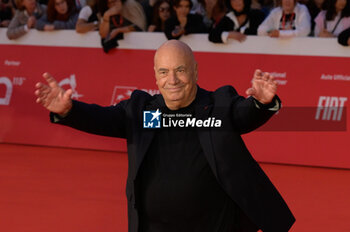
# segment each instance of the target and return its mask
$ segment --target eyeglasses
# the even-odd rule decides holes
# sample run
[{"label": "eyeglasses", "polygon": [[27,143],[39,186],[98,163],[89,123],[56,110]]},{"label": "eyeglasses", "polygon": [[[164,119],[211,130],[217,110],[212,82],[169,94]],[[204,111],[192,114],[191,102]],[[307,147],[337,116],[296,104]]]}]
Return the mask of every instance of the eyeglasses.
[{"label": "eyeglasses", "polygon": [[169,9],[171,8],[167,7],[159,7],[159,10],[161,13],[165,12],[169,12]]}]

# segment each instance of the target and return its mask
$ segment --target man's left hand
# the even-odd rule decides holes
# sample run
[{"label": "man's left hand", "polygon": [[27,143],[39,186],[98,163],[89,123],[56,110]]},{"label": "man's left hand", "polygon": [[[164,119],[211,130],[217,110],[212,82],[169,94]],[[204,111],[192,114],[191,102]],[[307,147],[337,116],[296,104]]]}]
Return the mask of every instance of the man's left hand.
[{"label": "man's left hand", "polygon": [[254,76],[252,80],[252,87],[246,90],[246,94],[251,96],[255,98],[258,101],[263,104],[267,104],[271,102],[275,95],[277,91],[277,82],[275,81],[273,76],[266,72],[265,73],[258,69],[254,72]]}]

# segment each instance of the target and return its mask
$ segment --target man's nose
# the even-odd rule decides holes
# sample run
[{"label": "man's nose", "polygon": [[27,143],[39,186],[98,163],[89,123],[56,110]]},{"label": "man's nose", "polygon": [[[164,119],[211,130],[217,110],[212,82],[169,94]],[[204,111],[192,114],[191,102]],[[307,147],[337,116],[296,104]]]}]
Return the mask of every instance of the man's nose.
[{"label": "man's nose", "polygon": [[178,79],[175,72],[169,72],[168,79],[168,83],[174,85],[178,83]]}]

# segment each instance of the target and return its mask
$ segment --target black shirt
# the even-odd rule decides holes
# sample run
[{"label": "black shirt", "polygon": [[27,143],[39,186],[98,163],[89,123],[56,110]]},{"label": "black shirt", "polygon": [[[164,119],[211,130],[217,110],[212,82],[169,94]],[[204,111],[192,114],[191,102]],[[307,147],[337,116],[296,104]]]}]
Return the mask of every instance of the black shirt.
[{"label": "black shirt", "polygon": [[[211,169],[202,150],[195,128],[163,128],[157,130],[154,138],[140,168],[137,179],[138,185],[138,195],[137,202],[140,218],[140,232],[230,232],[235,231],[237,207],[220,186]],[[192,103],[190,106],[176,111],[172,111],[166,108],[161,109],[162,113],[173,114],[180,113],[194,115],[194,108]]]}]

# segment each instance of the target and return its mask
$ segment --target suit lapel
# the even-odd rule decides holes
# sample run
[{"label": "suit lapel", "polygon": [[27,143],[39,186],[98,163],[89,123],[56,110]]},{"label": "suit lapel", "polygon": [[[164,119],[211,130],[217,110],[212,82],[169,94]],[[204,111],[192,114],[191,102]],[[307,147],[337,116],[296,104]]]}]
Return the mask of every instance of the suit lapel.
[{"label": "suit lapel", "polygon": [[[136,162],[136,167],[135,178],[136,178],[138,171],[147,152],[153,139],[157,129],[150,129],[144,128],[140,134],[139,142],[137,147]],[[161,95],[157,95],[150,103],[150,104],[146,106],[144,110],[156,110],[163,107],[164,103],[164,101]]]},{"label": "suit lapel", "polygon": [[[200,143],[203,150],[203,152],[213,172],[217,179],[218,179],[216,164],[214,156],[214,153],[211,136],[211,129],[209,128],[197,128],[197,131]],[[213,108],[213,104],[210,97],[210,92],[207,91],[198,87],[198,90],[196,98],[197,101],[195,109],[195,115],[197,119],[201,119],[204,120],[208,118]]]}]

